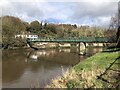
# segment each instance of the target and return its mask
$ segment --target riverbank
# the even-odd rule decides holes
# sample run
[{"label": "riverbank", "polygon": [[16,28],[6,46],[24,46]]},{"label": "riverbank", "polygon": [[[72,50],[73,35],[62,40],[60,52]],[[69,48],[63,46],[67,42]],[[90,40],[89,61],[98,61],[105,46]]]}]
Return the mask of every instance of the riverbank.
[{"label": "riverbank", "polygon": [[[118,59],[117,59],[120,53],[120,50],[117,51],[117,50],[116,50],[111,49],[98,53],[91,57],[87,59],[82,61],[78,64],[73,67],[69,70],[61,77],[59,77],[55,79],[53,79],[51,84],[45,87],[54,88],[112,88],[116,87],[118,83],[117,82],[119,79],[118,72],[113,70],[119,70],[118,65],[119,64]],[[115,64],[110,68],[112,70],[107,70],[107,72],[102,76],[100,75],[104,73],[107,68],[111,65],[111,63],[115,61],[116,60]]]},{"label": "riverbank", "polygon": [[[44,42],[38,42],[34,43],[31,43],[31,45],[33,48],[40,49],[50,49],[63,48],[78,47],[79,46],[78,43],[52,43],[52,42],[50,43],[46,42],[48,43]],[[29,44],[25,43],[21,45],[20,41],[17,46],[15,43],[15,45],[13,44],[2,45],[1,43],[1,48],[4,49],[11,49],[9,50],[13,49],[17,49],[22,48],[26,49],[27,48],[31,48]],[[114,43],[105,43],[107,44],[103,43],[86,43],[86,48],[91,47],[108,47],[109,46],[110,48],[111,44],[113,46],[117,45]],[[80,48],[84,48],[85,47],[83,43],[81,43],[80,46]]]}]

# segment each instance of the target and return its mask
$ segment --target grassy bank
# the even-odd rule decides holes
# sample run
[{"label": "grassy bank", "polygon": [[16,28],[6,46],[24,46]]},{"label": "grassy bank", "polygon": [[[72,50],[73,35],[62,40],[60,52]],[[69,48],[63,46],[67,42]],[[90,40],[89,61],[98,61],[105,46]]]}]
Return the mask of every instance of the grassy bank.
[{"label": "grassy bank", "polygon": [[[118,61],[120,59],[117,59],[119,57],[120,51],[112,50],[114,51],[108,50],[98,53],[95,55],[87,59],[82,61],[78,64],[73,67],[69,70],[61,77],[55,78],[57,79],[52,80],[52,83],[46,87],[53,88],[113,88],[117,86],[119,84],[118,81],[119,80],[118,71],[114,71],[114,70],[118,70],[118,66],[119,62]],[[111,68],[107,70],[107,69],[116,59],[116,61],[112,66],[113,67],[109,67]],[[105,73],[104,74],[104,75],[101,74]]]}]

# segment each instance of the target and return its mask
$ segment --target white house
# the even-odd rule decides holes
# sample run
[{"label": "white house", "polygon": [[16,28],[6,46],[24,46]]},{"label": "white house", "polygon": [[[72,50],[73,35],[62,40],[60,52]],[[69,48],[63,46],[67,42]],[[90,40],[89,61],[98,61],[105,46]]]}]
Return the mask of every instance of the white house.
[{"label": "white house", "polygon": [[38,38],[38,35],[30,34],[32,35],[27,35],[26,39],[27,38]]},{"label": "white house", "polygon": [[18,34],[14,36],[16,37],[14,38],[23,38],[21,39],[28,38],[38,38],[38,35],[32,34]]},{"label": "white house", "polygon": [[15,38],[23,38],[21,39],[26,38],[27,38],[27,35],[17,34],[19,35],[15,35]]}]

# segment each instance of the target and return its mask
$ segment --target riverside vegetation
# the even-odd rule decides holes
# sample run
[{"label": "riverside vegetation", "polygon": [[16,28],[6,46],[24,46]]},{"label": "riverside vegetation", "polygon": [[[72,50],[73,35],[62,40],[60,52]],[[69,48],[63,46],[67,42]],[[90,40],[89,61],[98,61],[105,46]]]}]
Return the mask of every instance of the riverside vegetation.
[{"label": "riverside vegetation", "polygon": [[1,42],[3,46],[6,49],[10,47],[25,47],[27,43],[26,40],[27,39],[21,38],[15,38],[15,35],[22,35],[35,34],[39,36],[40,37],[51,38],[55,37],[59,38],[64,37],[79,37],[83,36],[88,37],[116,37],[116,32],[117,32],[116,28],[109,29],[95,26],[77,26],[75,23],[74,25],[70,24],[56,24],[40,22],[35,20],[30,23],[24,21],[19,18],[12,16],[2,16],[4,17],[0,17],[0,19],[2,22],[2,42]]},{"label": "riverside vegetation", "polygon": [[[120,83],[120,79],[119,76],[120,74],[119,66],[118,66],[120,62],[119,63],[120,56],[119,58],[120,50],[116,50],[114,51],[105,51],[98,53],[95,55],[83,61],[81,61],[81,62],[70,69],[61,77],[57,77],[57,78],[52,80],[51,84],[46,86],[48,88],[117,88],[115,87],[120,88],[120,87],[118,87]],[[111,63],[115,61],[116,60],[115,64],[113,64],[110,68],[110,69],[105,72],[105,70],[109,67]],[[104,74],[102,77],[101,75],[104,73]],[[119,71],[117,71],[118,69]]]},{"label": "riverside vegetation", "polygon": [[[27,45],[26,39],[19,38],[15,38],[15,35],[21,34],[22,35],[32,33],[36,34],[40,37],[52,38],[53,37],[78,37],[82,36],[105,37],[117,37],[117,47],[120,47],[120,28],[119,26],[117,30],[116,28],[109,29],[93,26],[94,27],[86,26],[79,26],[79,27],[75,24],[76,25],[66,24],[53,24],[45,23],[37,21],[34,21],[29,24],[28,22],[23,21],[20,19],[16,17],[10,16],[4,16],[0,18],[1,20],[2,18],[2,40],[1,42],[6,49],[9,47],[23,47]],[[98,78],[106,69],[118,56],[120,52],[119,50],[116,50],[112,52],[107,51],[105,53],[104,51],[97,54],[83,61],[76,65],[65,73],[63,76],[64,77],[59,77],[53,80],[51,84],[45,87],[58,88],[110,88],[115,87],[118,83],[119,85],[119,73],[114,72],[114,70],[110,70],[104,74],[103,78]],[[112,66],[112,69],[118,69],[118,66],[119,62]]]}]

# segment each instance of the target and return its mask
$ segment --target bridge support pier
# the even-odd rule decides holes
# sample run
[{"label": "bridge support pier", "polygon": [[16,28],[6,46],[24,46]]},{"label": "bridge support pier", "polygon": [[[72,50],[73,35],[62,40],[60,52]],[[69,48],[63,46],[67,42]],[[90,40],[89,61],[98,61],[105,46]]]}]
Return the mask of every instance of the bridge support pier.
[{"label": "bridge support pier", "polygon": [[85,42],[82,42],[78,43],[78,54],[81,55],[85,55],[86,53],[86,43]]}]

